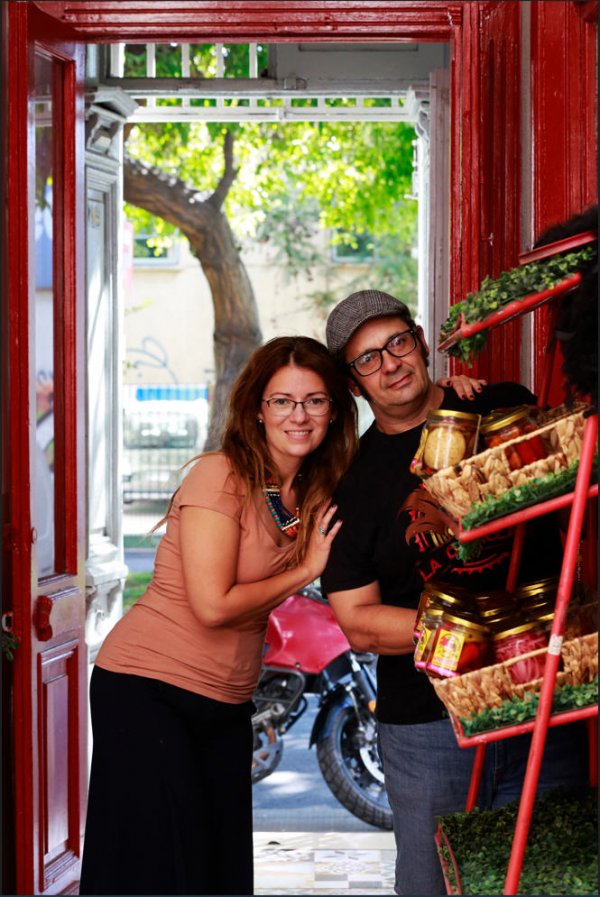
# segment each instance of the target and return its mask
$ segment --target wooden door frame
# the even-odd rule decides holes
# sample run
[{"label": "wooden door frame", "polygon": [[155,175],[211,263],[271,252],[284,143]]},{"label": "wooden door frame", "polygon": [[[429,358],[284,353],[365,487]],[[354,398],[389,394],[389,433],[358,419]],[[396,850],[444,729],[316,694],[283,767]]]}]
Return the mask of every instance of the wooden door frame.
[{"label": "wooden door frame", "polygon": [[[87,703],[87,671],[84,628],[85,610],[85,323],[85,245],[77,235],[85,232],[83,130],[74,123],[83,119],[83,52],[79,41],[66,45],[61,27],[49,34],[32,3],[23,3],[3,10],[3,39],[8,72],[3,81],[5,118],[6,210],[3,245],[5,264],[3,271],[9,328],[3,333],[3,357],[9,384],[4,397],[3,414],[11,433],[3,448],[6,460],[3,569],[8,572],[10,587],[3,609],[11,610],[14,630],[20,642],[8,671],[13,698],[8,730],[12,733],[14,868],[10,870],[16,893],[52,893],[67,887],[76,877],[82,842],[87,776],[86,733]],[[29,213],[34,153],[29,104],[31,49],[34,44],[60,65],[60,112],[55,123],[56,165],[60,165],[59,190],[54,218],[59,224],[53,244],[53,294],[61,312],[55,312],[55,364],[60,361],[62,387],[56,397],[55,437],[61,463],[56,466],[56,505],[60,530],[56,535],[57,573],[38,582],[33,555],[36,537],[31,511],[34,413],[31,384],[33,364],[31,299],[32,293],[30,248],[34,226]],[[51,850],[51,812],[45,807],[55,788],[60,788],[63,816],[59,827],[66,846]],[[34,606],[41,591],[50,598],[49,622],[53,629],[42,634],[36,623]],[[67,755],[60,768],[60,785],[52,776],[47,748],[52,749],[60,742]],[[59,689],[66,730],[47,729]],[[73,115],[61,117],[64,107]]]}]

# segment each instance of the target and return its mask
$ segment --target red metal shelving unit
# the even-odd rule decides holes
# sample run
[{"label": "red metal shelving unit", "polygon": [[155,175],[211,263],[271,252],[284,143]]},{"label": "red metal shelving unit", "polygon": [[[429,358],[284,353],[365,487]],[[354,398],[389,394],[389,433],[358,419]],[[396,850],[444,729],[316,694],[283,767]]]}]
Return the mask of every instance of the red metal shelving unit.
[{"label": "red metal shelving unit", "polygon": [[[593,460],[597,442],[598,428],[597,410],[586,418],[576,482],[572,492],[495,519],[481,526],[465,530],[458,524],[455,531],[460,542],[469,542],[508,528],[516,529],[507,583],[507,590],[515,590],[526,524],[531,519],[571,505],[553,620],[536,717],[528,722],[466,737],[459,721],[451,718],[458,744],[461,748],[476,747],[473,769],[466,807],[467,812],[475,807],[487,744],[528,732],[533,733],[503,894],[512,895],[517,894],[548,728],[580,720],[587,720],[590,739],[590,753],[597,748],[597,732],[592,723],[598,712],[598,704],[555,714],[551,713],[553,695],[560,658],[566,614],[572,589],[585,511],[589,500],[598,495],[598,485],[591,483]],[[503,323],[511,318],[528,313],[549,301],[557,302],[581,281],[581,274],[575,274],[549,289],[513,302],[478,323],[466,324],[462,319],[453,333],[439,345],[439,350],[447,349],[461,339]],[[525,254],[519,258],[522,265],[596,240],[596,234],[584,233]],[[554,353],[547,350],[543,382],[538,403],[545,406]],[[590,756],[590,781],[597,785],[597,766]],[[460,882],[455,860],[447,843],[459,888]],[[447,869],[443,869],[445,881],[448,887]],[[441,844],[439,832],[436,842]]]}]

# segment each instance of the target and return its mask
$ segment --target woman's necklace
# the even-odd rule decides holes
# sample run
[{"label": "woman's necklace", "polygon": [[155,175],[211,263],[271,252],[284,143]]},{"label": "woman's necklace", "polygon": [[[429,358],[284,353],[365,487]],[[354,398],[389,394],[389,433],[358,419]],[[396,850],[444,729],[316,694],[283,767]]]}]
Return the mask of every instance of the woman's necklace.
[{"label": "woman's necklace", "polygon": [[296,538],[298,531],[300,522],[299,515],[299,507],[293,515],[283,504],[281,497],[281,488],[277,484],[271,483],[267,483],[264,493],[266,504],[277,526],[281,531],[291,538]]}]

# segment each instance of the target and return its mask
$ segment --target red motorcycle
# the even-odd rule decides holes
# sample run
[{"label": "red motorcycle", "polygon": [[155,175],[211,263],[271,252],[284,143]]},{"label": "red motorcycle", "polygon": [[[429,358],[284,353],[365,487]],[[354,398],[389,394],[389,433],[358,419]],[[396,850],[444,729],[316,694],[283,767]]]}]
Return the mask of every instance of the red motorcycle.
[{"label": "red motorcycle", "polygon": [[283,736],[308,708],[307,693],[318,695],[318,709],[309,741],[309,748],[316,744],[318,763],[326,783],[336,799],[354,815],[372,825],[384,829],[392,829],[392,816],[385,789],[384,779],[377,747],[374,712],[376,693],[373,655],[353,652],[329,605],[315,586],[310,586],[286,599],[270,616],[266,637],[262,669],[254,699],[257,710],[253,717],[254,747],[252,781],[256,782],[270,775],[279,765],[283,751]]}]

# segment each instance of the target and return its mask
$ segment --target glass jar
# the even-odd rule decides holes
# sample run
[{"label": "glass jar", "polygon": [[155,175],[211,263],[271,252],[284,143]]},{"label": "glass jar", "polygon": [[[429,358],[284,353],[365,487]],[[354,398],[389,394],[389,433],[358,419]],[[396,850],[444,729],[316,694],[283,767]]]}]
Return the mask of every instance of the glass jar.
[{"label": "glass jar", "polygon": [[522,607],[544,601],[548,602],[555,601],[558,582],[558,576],[554,576],[528,583],[519,584],[515,593],[515,601]]},{"label": "glass jar", "polygon": [[437,627],[440,625],[443,612],[442,608],[430,606],[422,614],[419,631],[419,638],[415,648],[414,657],[414,661],[415,667],[419,670],[424,670],[426,666],[435,638]]},{"label": "glass jar", "polygon": [[524,614],[524,622],[528,622],[532,621],[537,623],[545,630],[547,641],[549,638],[554,618],[554,608],[550,609],[548,605],[540,605],[537,609],[533,608]]},{"label": "glass jar", "polygon": [[470,597],[466,592],[459,588],[454,589],[452,594],[443,590],[433,583],[426,583],[421,594],[414,627],[413,640],[417,643],[419,638],[421,622],[422,617],[427,608],[433,606],[446,610],[453,608],[458,610],[459,608],[471,612]]},{"label": "glass jar", "polygon": [[[537,410],[534,406],[523,405],[512,409],[504,409],[487,416],[481,421],[480,432],[482,441],[486,448],[491,448],[532,432],[538,429]],[[510,468],[515,470],[536,461],[547,457],[547,449],[541,436],[537,435],[518,443],[506,447],[505,452]]]},{"label": "glass jar", "polygon": [[444,613],[435,634],[435,640],[430,652],[426,667],[427,674],[436,678],[453,677],[478,669],[487,664],[489,659],[489,632],[488,628],[466,617]]},{"label": "glass jar", "polygon": [[477,414],[438,409],[429,412],[423,431],[417,452],[411,463],[411,471],[422,477],[430,476],[440,469],[453,466],[474,454],[481,415]]},{"label": "glass jar", "polygon": [[476,593],[472,595],[472,600],[474,608],[477,614],[482,617],[488,615],[506,611],[514,610],[516,603],[514,594],[503,590],[495,590],[484,593]]},{"label": "glass jar", "polygon": [[[548,635],[544,626],[534,619],[506,629],[495,632],[492,639],[495,660],[499,663],[548,646]],[[532,657],[525,657],[521,660],[507,667],[511,679],[517,684],[524,683],[539,678],[543,675],[545,664],[545,653],[541,653]]]}]

